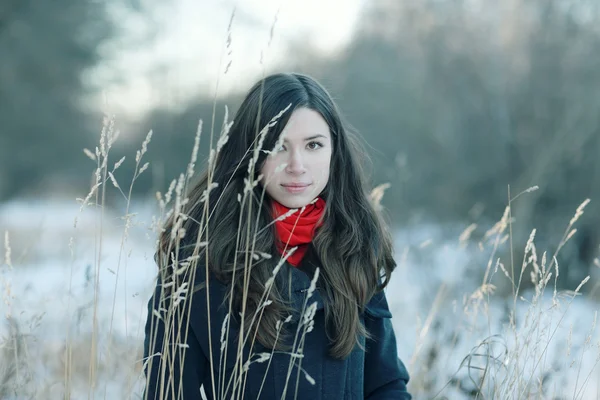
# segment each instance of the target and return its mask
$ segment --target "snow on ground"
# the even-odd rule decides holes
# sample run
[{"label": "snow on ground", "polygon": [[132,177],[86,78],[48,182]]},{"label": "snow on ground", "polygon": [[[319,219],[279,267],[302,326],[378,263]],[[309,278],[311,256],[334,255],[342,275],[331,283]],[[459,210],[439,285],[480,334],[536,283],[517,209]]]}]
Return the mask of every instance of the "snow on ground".
[{"label": "snow on ground", "polygon": [[[543,379],[543,392],[537,398],[558,398],[597,399],[600,395],[600,334],[594,323],[600,305],[583,297],[559,292],[554,297],[552,281],[536,302],[532,302],[535,294],[533,289],[525,290],[514,303],[512,296],[506,299],[491,295],[489,301],[476,302],[472,296],[481,285],[489,254],[473,245],[462,248],[458,242],[459,231],[438,226],[424,226],[396,232],[395,243],[399,265],[387,289],[387,294],[394,319],[394,325],[399,344],[399,356],[409,368],[415,386],[419,388],[421,397],[430,398],[438,394],[449,399],[475,398],[470,393],[481,374],[475,368],[488,366],[496,392],[482,392],[487,398],[528,398],[535,395],[537,389],[525,388],[525,383],[535,383]],[[497,357],[498,362],[492,362],[489,357],[471,357],[473,368],[461,367],[469,353],[486,354]],[[510,310],[515,310],[517,326],[514,330],[509,326]],[[439,291],[443,293],[440,303],[434,304]],[[492,282],[505,278],[499,273]],[[430,323],[426,321],[431,312],[433,316]]]},{"label": "snow on ground", "polygon": [[[87,398],[90,391],[88,382],[93,316],[96,311],[99,366],[94,394],[108,398],[136,398],[143,334],[147,302],[153,287],[156,268],[154,261],[154,235],[149,228],[153,208],[143,205],[133,205],[133,211],[139,212],[127,237],[123,237],[125,221],[115,212],[86,209],[81,212],[75,202],[17,202],[0,205],[0,232],[9,231],[12,267],[0,266],[0,315],[10,315],[24,337],[28,356],[19,369],[30,374],[27,388],[38,398],[56,398],[62,396],[65,364],[65,340],[68,335],[72,353],[72,398]],[[464,393],[473,387],[467,368],[459,366],[472,349],[487,338],[488,347],[478,347],[478,354],[487,349],[501,361],[489,367],[500,386],[505,378],[526,376],[525,382],[544,376],[545,394],[540,397],[594,399],[600,394],[600,371],[597,367],[600,337],[592,325],[599,305],[579,296],[572,301],[563,296],[556,306],[550,287],[535,306],[520,300],[516,302],[517,334],[508,328],[509,311],[513,309],[513,302],[494,295],[477,314],[471,306],[465,314],[465,301],[480,286],[488,256],[468,246],[463,248],[457,243],[460,230],[431,225],[397,231],[395,235],[396,258],[399,264],[386,291],[399,344],[399,356],[409,368],[416,398],[431,398],[441,390],[441,396],[452,399],[470,398]],[[9,332],[9,324],[7,319],[0,327],[0,349]],[[94,310],[95,277],[98,276],[98,302]],[[500,392],[500,398],[511,398],[517,391]],[[481,366],[484,359],[475,357],[472,365]],[[530,301],[534,293],[526,291],[522,296]],[[438,303],[434,302],[441,289],[444,295]],[[99,258],[100,242],[100,221],[102,221],[101,249]],[[429,322],[428,316],[432,308],[435,312]],[[480,376],[472,368],[471,376]],[[455,377],[453,385],[444,386]]]},{"label": "snow on ground", "polygon": [[[50,321],[58,321],[66,315],[80,320],[92,311],[96,270],[98,274],[98,291],[100,315],[109,324],[114,307],[113,329],[117,334],[133,335],[139,327],[140,309],[145,306],[156,270],[153,258],[152,240],[150,236],[140,235],[140,228],[134,229],[128,238],[123,239],[123,222],[111,214],[106,215],[101,245],[96,233],[99,229],[94,214],[85,209],[76,229],[72,227],[74,218],[78,213],[77,207],[48,206],[40,204],[26,204],[20,209],[12,205],[0,213],[0,228],[9,231],[23,229],[20,221],[25,221],[25,229],[38,227],[36,220],[45,220],[41,234],[44,239],[32,243],[16,243],[17,248],[28,247],[27,252],[35,252],[35,263],[26,262],[14,265],[12,269],[6,268],[3,275],[10,285],[13,298],[3,311],[22,317],[31,316],[44,310]],[[64,326],[49,326],[43,332],[52,338],[64,336]],[[69,242],[73,237],[73,256],[66,259],[58,256],[71,252]],[[16,252],[12,249],[13,259]]]},{"label": "snow on ground", "polygon": [[[8,231],[13,268],[5,266],[0,269],[0,292],[5,300],[0,306],[0,315],[10,315],[16,321],[22,334],[26,335],[31,359],[35,361],[37,389],[55,389],[47,398],[58,398],[64,377],[55,373],[64,368],[64,345],[67,334],[73,344],[74,384],[74,398],[87,397],[88,373],[94,312],[97,316],[98,357],[102,366],[97,375],[106,381],[98,385],[97,393],[103,395],[106,389],[108,398],[125,398],[137,376],[140,366],[134,367],[134,362],[141,357],[141,346],[148,298],[153,288],[156,268],[153,258],[154,235],[144,226],[137,225],[131,228],[128,236],[124,238],[124,220],[114,213],[106,212],[104,216],[92,209],[86,209],[80,214],[77,204],[29,202],[9,204],[0,208],[0,230]],[[8,335],[9,323],[3,323],[0,327],[0,337]],[[127,352],[130,365],[124,365],[118,360]],[[47,368],[38,368],[37,359],[48,360]],[[96,281],[98,285],[96,306],[94,310]],[[76,215],[78,220],[76,229],[74,223]],[[105,368],[114,364],[117,368]]]}]

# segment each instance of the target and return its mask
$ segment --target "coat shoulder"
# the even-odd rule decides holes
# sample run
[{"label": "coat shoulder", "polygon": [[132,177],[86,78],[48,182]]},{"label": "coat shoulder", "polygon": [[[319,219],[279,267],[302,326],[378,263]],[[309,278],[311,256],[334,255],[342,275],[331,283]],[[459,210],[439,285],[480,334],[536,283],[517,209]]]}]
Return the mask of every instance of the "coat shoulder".
[{"label": "coat shoulder", "polygon": [[385,293],[382,289],[381,291],[377,292],[365,306],[365,314],[373,318],[392,318],[392,314],[391,314]]}]

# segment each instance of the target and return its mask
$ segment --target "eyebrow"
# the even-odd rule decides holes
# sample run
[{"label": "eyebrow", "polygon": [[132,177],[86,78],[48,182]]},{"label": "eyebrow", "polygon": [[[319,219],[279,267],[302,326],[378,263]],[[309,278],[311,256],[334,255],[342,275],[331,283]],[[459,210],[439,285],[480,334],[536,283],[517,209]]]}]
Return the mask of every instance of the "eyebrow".
[{"label": "eyebrow", "polygon": [[[328,137],[322,134],[315,134],[317,135],[313,135],[304,139],[304,141],[311,141],[319,138],[328,139]],[[284,142],[286,142],[289,140],[286,138],[284,138]]]},{"label": "eyebrow", "polygon": [[309,141],[314,140],[319,138],[328,139],[327,136],[326,136],[322,134],[317,134],[304,139],[306,140],[304,141]]}]

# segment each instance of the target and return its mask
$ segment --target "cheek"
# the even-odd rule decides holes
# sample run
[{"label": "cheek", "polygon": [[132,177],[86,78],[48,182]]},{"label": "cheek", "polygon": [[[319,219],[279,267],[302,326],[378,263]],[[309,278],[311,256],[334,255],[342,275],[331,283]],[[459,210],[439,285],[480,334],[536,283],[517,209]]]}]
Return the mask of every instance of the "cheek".
[{"label": "cheek", "polygon": [[323,160],[322,169],[327,176],[330,174],[332,155],[330,151],[326,158]]},{"label": "cheek", "polygon": [[263,175],[262,182],[263,184],[268,183],[273,180],[277,166],[277,162],[275,159],[271,158],[267,158],[264,162],[264,163],[259,173]]},{"label": "cheek", "polygon": [[321,158],[315,162],[313,172],[313,176],[319,180],[321,184],[326,184],[329,179],[330,175],[331,161],[330,156]]}]

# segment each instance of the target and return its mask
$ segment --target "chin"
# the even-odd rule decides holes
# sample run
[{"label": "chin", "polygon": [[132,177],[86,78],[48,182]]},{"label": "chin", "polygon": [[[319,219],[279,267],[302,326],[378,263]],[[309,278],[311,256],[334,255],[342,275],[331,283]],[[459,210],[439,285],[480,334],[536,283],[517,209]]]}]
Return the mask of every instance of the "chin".
[{"label": "chin", "polygon": [[313,199],[303,198],[304,199],[298,198],[283,198],[285,199],[276,200],[281,204],[287,207],[292,209],[301,208],[309,204],[312,200]]},{"label": "chin", "polygon": [[289,200],[288,201],[280,202],[280,203],[289,208],[299,209],[305,206],[309,203],[309,201]]}]

